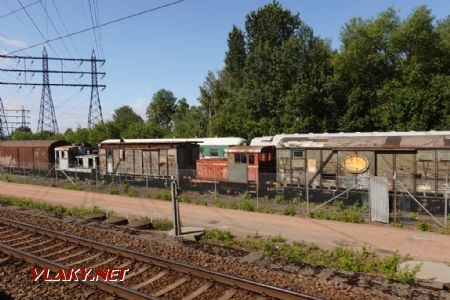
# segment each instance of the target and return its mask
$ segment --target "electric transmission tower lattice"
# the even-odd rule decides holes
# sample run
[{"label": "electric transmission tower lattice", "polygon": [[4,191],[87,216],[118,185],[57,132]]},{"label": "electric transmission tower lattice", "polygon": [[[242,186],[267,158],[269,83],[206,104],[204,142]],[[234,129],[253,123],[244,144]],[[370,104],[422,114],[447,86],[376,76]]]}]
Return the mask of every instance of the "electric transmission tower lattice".
[{"label": "electric transmission tower lattice", "polygon": [[9,135],[9,132],[7,119],[3,105],[2,99],[0,97],[0,137],[5,137]]},{"label": "electric transmission tower lattice", "polygon": [[97,74],[97,62],[94,49],[93,49],[91,60],[91,94],[89,110],[88,121],[88,128],[90,129],[98,124],[103,124],[103,119],[101,106],[99,94],[98,89]]},{"label": "electric transmission tower lattice", "polygon": [[59,132],[56,118],[54,106],[51,93],[49,78],[48,65],[48,57],[47,52],[45,47],[44,47],[42,60],[43,64],[43,76],[42,93],[41,98],[39,115],[37,132],[41,133],[46,132],[54,133],[54,134]]}]

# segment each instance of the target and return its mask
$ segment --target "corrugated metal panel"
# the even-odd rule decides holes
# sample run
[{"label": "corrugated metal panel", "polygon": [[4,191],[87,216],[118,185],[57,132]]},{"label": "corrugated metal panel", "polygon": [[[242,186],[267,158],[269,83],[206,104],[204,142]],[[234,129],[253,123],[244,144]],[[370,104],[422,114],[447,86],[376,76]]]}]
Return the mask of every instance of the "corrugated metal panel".
[{"label": "corrugated metal panel", "polygon": [[386,177],[378,176],[371,176],[370,179],[369,200],[370,202],[370,211],[371,221],[376,221],[385,223],[389,223],[389,203],[388,184],[388,180]]}]

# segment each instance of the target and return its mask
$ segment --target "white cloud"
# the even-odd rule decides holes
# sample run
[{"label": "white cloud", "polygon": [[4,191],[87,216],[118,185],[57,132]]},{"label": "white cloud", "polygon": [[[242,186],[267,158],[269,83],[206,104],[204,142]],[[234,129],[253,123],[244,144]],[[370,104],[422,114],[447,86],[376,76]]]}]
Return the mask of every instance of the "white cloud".
[{"label": "white cloud", "polygon": [[149,102],[146,98],[142,97],[139,97],[129,102],[129,104],[137,114],[141,116],[145,121],[146,118],[146,112],[147,106]]},{"label": "white cloud", "polygon": [[0,45],[6,46],[8,47],[15,48],[19,49],[28,46],[28,45],[25,41],[17,39],[10,39],[3,36],[0,36]]}]

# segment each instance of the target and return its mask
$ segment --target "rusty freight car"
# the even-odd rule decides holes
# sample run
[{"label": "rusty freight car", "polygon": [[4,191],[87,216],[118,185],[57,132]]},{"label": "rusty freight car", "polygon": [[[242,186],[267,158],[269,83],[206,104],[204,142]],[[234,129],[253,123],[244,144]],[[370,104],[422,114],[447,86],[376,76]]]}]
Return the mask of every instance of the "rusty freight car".
[{"label": "rusty freight car", "polygon": [[70,143],[64,141],[50,140],[30,140],[22,141],[16,140],[18,141],[4,141],[0,142],[0,166],[8,168],[17,169],[40,170],[44,171],[51,169],[54,165],[55,161],[54,148],[61,146],[70,145]]},{"label": "rusty freight car", "polygon": [[199,156],[199,147],[196,141],[184,139],[126,139],[124,140],[114,139],[101,142],[99,146],[99,153],[100,169],[103,175],[115,175],[119,174],[136,177],[142,177],[146,176],[154,178],[175,178],[179,179],[195,175],[195,163]]},{"label": "rusty freight car", "polygon": [[450,169],[450,132],[444,131],[430,131],[428,132],[388,132],[301,134],[277,135],[272,138],[272,144],[277,146],[277,182],[280,188],[286,191],[304,189],[307,185],[313,197],[315,192],[326,192],[342,190],[365,191],[369,189],[369,176],[382,176],[387,178],[390,192],[409,193],[423,199],[442,199]]}]

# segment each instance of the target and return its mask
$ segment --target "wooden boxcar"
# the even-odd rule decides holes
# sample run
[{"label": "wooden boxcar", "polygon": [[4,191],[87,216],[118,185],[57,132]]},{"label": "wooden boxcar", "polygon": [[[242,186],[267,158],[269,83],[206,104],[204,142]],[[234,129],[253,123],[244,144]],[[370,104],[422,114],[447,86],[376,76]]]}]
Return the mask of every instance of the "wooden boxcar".
[{"label": "wooden boxcar", "polygon": [[106,175],[123,174],[138,176],[142,176],[146,175],[151,177],[168,178],[175,177],[179,179],[184,176],[192,176],[195,172],[195,163],[199,156],[199,146],[195,141],[179,139],[127,139],[123,140],[106,140],[99,144],[99,156],[101,173]]},{"label": "wooden boxcar", "polygon": [[312,189],[329,190],[354,188],[361,190],[368,190],[370,176],[383,176],[388,178],[390,190],[396,189],[400,192],[408,192],[434,198],[442,195],[445,188],[446,179],[449,175],[450,161],[450,132],[429,131],[431,132],[384,132],[362,133],[307,134],[278,135],[273,137],[273,143],[277,148],[277,182],[282,187],[304,187],[308,184]]},{"label": "wooden boxcar", "polygon": [[70,145],[70,143],[64,141],[50,140],[30,140],[26,141],[4,141],[0,142],[0,166],[5,167],[23,169],[43,170],[48,170],[53,167],[55,162],[54,149],[59,146]]}]

